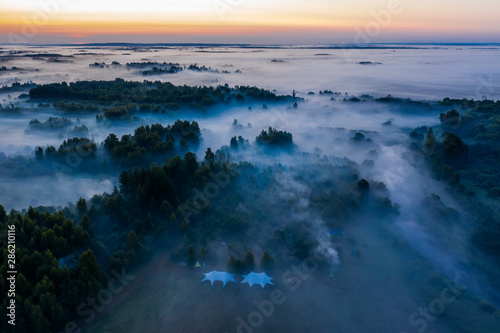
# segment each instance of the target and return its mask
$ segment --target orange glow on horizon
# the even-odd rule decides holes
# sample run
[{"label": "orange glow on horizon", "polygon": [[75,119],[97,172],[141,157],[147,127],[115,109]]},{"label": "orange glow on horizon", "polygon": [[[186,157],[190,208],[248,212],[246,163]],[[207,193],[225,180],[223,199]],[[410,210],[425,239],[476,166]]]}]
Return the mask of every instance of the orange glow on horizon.
[{"label": "orange glow on horizon", "polygon": [[[90,9],[80,12],[69,10],[63,7],[51,14],[39,9],[26,9],[0,4],[0,34],[7,35],[11,33],[22,35],[26,30],[35,27],[36,35],[45,35],[64,36],[72,38],[82,38],[105,35],[178,35],[219,36],[287,34],[291,36],[302,33],[316,33],[346,32],[352,34],[360,30],[364,32],[366,25],[374,22],[373,12],[383,11],[387,4],[378,9],[350,7],[344,3],[327,3],[324,8],[313,8],[302,3],[299,7],[288,6],[275,10],[276,5],[272,2],[268,11],[262,11],[241,7],[224,13],[224,17],[219,17],[213,8],[195,8],[191,11],[186,11],[172,5],[168,11],[149,12],[145,11],[135,13],[118,7],[116,13],[107,11],[95,12]],[[436,12],[423,15],[406,7],[404,13],[391,16],[389,24],[380,28],[384,32],[410,35],[421,33],[442,33],[452,35],[470,32],[479,34],[500,32],[500,28],[492,26],[488,19],[481,22],[468,21],[452,16],[441,19],[435,19]]]},{"label": "orange glow on horizon", "polygon": [[[46,35],[65,35],[71,37],[85,37],[99,35],[142,35],[147,34],[151,35],[170,34],[174,34],[185,35],[189,34],[206,35],[236,35],[272,32],[279,32],[324,31],[333,30],[337,31],[349,29],[323,29],[316,27],[308,27],[304,28],[292,26],[259,26],[231,25],[223,26],[201,25],[133,25],[124,23],[122,24],[82,25],[52,25],[39,28],[40,33]],[[4,25],[0,27],[0,33],[21,33],[20,27],[13,25]]]},{"label": "orange glow on horizon", "polygon": [[[35,24],[38,33],[52,35],[64,35],[74,37],[82,37],[92,35],[124,35],[135,34],[139,35],[146,34],[171,34],[228,35],[273,32],[313,31],[317,30],[326,31],[338,31],[351,29],[346,22],[334,24],[330,22],[320,21],[304,18],[300,21],[283,18],[274,20],[263,16],[256,20],[251,20],[239,17],[239,19],[210,21],[201,19],[196,21],[180,20],[163,20],[156,17],[146,20],[142,17],[110,18],[100,14],[95,14],[92,18],[84,16],[76,19],[69,15],[62,15],[44,22],[40,20],[40,24]],[[37,22],[33,13],[14,11],[4,12],[0,25],[0,34],[20,33],[27,22]]]}]

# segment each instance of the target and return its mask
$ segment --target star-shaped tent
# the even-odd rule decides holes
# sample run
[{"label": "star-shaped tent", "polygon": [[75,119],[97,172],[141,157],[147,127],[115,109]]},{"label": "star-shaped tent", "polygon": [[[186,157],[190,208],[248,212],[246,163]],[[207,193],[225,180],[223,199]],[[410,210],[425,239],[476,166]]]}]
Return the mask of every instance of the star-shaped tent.
[{"label": "star-shaped tent", "polygon": [[205,277],[204,279],[199,282],[208,281],[210,281],[212,286],[213,286],[214,282],[216,281],[220,281],[224,284],[222,285],[225,286],[227,282],[233,282],[237,283],[235,279],[234,278],[234,274],[231,274],[227,272],[223,272],[213,271],[208,273],[204,273]]},{"label": "star-shaped tent", "polygon": [[267,284],[269,284],[274,285],[271,281],[273,278],[270,277],[264,273],[259,273],[251,272],[250,274],[244,275],[243,274],[244,280],[240,283],[249,283],[250,288],[251,287],[255,284],[259,284],[262,288]]}]

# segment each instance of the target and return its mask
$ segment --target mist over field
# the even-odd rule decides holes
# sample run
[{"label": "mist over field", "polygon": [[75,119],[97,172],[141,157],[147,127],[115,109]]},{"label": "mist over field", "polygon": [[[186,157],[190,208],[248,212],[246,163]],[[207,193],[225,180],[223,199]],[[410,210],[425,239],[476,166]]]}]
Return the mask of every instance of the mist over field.
[{"label": "mist over field", "polygon": [[[499,46],[399,45],[368,48],[313,47],[84,45],[80,46],[5,46],[1,47],[0,100],[0,220],[4,231],[8,223],[17,225],[19,243],[21,328],[27,331],[39,324],[40,332],[70,332],[71,326],[89,332],[500,332],[500,200],[500,135],[500,71],[497,63]],[[272,284],[252,285],[242,282],[250,272],[263,272],[273,279]],[[232,273],[227,283],[201,281],[213,270]],[[118,293],[109,284],[127,272],[129,278]],[[87,297],[97,298],[98,306],[91,306]]]}]

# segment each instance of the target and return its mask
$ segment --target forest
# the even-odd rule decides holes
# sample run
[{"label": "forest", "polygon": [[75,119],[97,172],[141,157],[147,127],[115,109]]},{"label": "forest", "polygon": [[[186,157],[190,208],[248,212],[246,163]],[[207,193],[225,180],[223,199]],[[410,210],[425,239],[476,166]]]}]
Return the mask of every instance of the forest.
[{"label": "forest", "polygon": [[[60,207],[42,206],[7,211],[0,204],[0,233],[7,234],[9,224],[16,226],[18,269],[16,300],[19,332],[58,332],[67,329],[68,323],[85,326],[78,310],[83,300],[92,298],[119,273],[135,271],[146,265],[160,252],[169,251],[168,265],[182,265],[191,270],[196,263],[209,266],[222,263],[229,273],[246,274],[252,271],[271,273],[282,272],[320,248],[328,254],[328,260],[320,263],[318,270],[331,278],[337,270],[342,255],[359,260],[371,249],[353,236],[343,237],[344,230],[355,226],[361,229],[375,228],[380,232],[393,226],[401,211],[386,185],[370,173],[376,162],[366,159],[358,164],[349,158],[323,154],[318,147],[311,152],[298,151],[296,132],[283,127],[266,126],[249,140],[242,135],[253,126],[242,126],[234,119],[226,146],[203,148],[204,137],[199,122],[178,119],[169,123],[136,124],[138,114],[205,108],[221,103],[241,102],[272,103],[303,100],[254,87],[221,85],[216,87],[176,85],[155,81],[134,82],[117,79],[113,81],[85,81],[43,84],[30,88],[29,97],[36,113],[53,105],[64,117],[32,118],[23,134],[65,132],[61,145],[39,145],[27,156],[0,155],[0,174],[16,179],[45,175],[55,179],[61,173],[96,176],[112,175],[117,181],[112,191],[97,194]],[[348,96],[340,102],[348,105],[368,103],[407,108],[413,113],[437,107],[441,111],[438,124],[406,128],[407,160],[427,171],[464,209],[474,228],[466,238],[478,251],[500,261],[500,213],[498,204],[500,175],[500,102],[446,99],[434,103],[414,101],[390,96],[376,98],[365,95],[357,97]],[[88,137],[89,127],[67,117],[96,113],[95,124],[128,122],[135,126],[129,134],[109,133],[102,142]],[[448,227],[460,219],[459,213],[437,195],[429,194],[419,204],[435,214],[430,230]],[[339,138],[327,142],[340,146],[345,143],[351,152],[368,152],[373,159],[382,149],[372,138],[379,134],[374,131],[351,130],[344,142]],[[0,293],[7,293],[7,238],[1,238]],[[402,239],[392,238],[385,246],[400,252],[408,251]],[[155,63],[128,63],[128,67],[159,73]],[[319,92],[331,102],[342,95],[326,90]],[[0,111],[11,115],[24,109],[6,105]],[[2,331],[13,331],[2,317]],[[392,125],[392,120],[382,122],[382,131]],[[288,111],[303,112],[295,103]],[[287,163],[271,159],[283,156]],[[313,138],[311,130],[307,129],[306,138]],[[79,161],[67,167],[76,155]],[[274,162],[261,163],[262,156]],[[205,155],[198,156],[201,145]]]},{"label": "forest", "polygon": [[[232,163],[228,155],[213,152],[209,149],[200,163],[193,153],[187,152],[183,158],[176,155],[162,164],[120,172],[119,185],[112,193],[96,196],[89,200],[81,199],[73,206],[59,211],[31,208],[23,215],[12,210],[8,215],[1,206],[0,215],[3,233],[9,224],[14,224],[18,230],[16,254],[20,261],[17,300],[22,331],[45,332],[61,330],[66,322],[76,315],[71,312],[81,300],[93,295],[109,280],[113,270],[120,272],[124,268],[130,269],[146,261],[150,250],[162,245],[166,238],[173,253],[170,260],[191,262],[198,260],[210,262],[218,259],[210,247],[211,241],[219,239],[240,244],[231,250],[227,268],[235,272],[246,272],[254,267],[253,253],[245,250],[241,244],[265,241],[269,252],[263,253],[262,268],[269,271],[288,262],[288,257],[302,258],[318,244],[306,226],[308,222],[287,224],[284,231],[278,227],[267,240],[259,240],[259,228],[270,228],[274,223],[271,217],[264,217],[262,210],[277,209],[266,203],[266,192],[272,192],[276,178],[283,168],[278,166],[265,172],[248,163]],[[374,209],[384,214],[396,214],[398,209],[387,200],[383,184],[373,184],[369,193],[367,180],[359,180],[356,169],[310,164],[310,175],[318,168],[325,169],[332,175],[347,175],[345,182],[338,179],[335,184],[318,180],[317,191],[312,198],[325,219],[341,221],[328,227],[340,228],[349,219]],[[226,183],[220,194],[205,205],[196,203],[192,200],[214,178]],[[245,214],[238,213],[237,208],[242,201],[253,207]],[[106,149],[115,150],[122,142],[111,139],[105,143]],[[245,197],[250,193],[259,194],[251,203]],[[146,138],[146,129],[142,128],[135,136]],[[74,264],[63,264],[70,257],[74,258]],[[3,277],[0,291],[6,291]],[[283,238],[283,232],[296,235]],[[279,209],[286,210],[286,203]],[[1,272],[7,270],[4,263]]]}]

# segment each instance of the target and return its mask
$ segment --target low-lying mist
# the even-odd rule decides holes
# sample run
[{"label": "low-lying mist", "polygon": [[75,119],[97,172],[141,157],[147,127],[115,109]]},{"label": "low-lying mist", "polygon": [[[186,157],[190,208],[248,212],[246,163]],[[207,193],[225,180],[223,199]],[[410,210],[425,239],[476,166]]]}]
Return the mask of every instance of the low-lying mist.
[{"label": "low-lying mist", "polygon": [[[352,59],[345,59],[342,50],[328,50],[327,55],[311,49],[227,49],[228,53],[199,52],[197,48],[166,48],[145,52],[132,49],[51,47],[29,50],[66,55],[63,66],[49,57],[9,57],[5,62],[25,70],[0,77],[0,84],[31,80],[40,83],[96,79],[159,80],[188,85],[254,85],[297,97],[283,102],[232,101],[199,109],[179,108],[155,113],[150,109],[119,120],[98,118],[102,110],[84,112],[64,110],[51,100],[46,103],[17,97],[23,91],[1,92],[2,106],[13,105],[20,110],[0,112],[0,203],[8,213],[12,208],[34,220],[33,207],[50,211],[61,210],[93,239],[90,244],[102,269],[125,268],[136,279],[104,311],[77,313],[78,326],[89,332],[118,331],[235,332],[425,332],[496,332],[499,326],[500,274],[494,260],[476,248],[471,239],[476,230],[471,213],[453,193],[458,190],[433,174],[433,166],[425,146],[432,126],[439,140],[444,136],[440,114],[450,109],[436,99],[447,96],[468,97],[474,93],[477,81],[468,69],[445,76],[450,66],[477,52],[489,60],[499,50],[437,49],[405,50],[356,50]],[[150,135],[154,126],[165,132],[155,154],[119,154],[132,146],[139,127]],[[176,73],[146,76],[127,62],[165,62],[184,65],[197,64],[211,69],[204,71],[184,69]],[[96,147],[91,161],[79,150],[68,159],[52,160],[50,146],[65,145],[70,138],[88,138],[83,144]],[[273,279],[273,286],[252,286],[239,283],[250,270],[267,272]],[[237,283],[200,283],[205,273],[213,270],[234,272]],[[182,128],[174,137],[170,128],[179,119],[190,129],[200,126],[189,143]],[[377,98],[391,93],[416,100]],[[477,71],[489,71],[493,65],[484,62]],[[65,260],[82,252],[76,249],[70,255],[63,251]],[[360,65],[359,61],[374,61],[382,64]],[[342,87],[342,92],[331,92],[332,86]],[[465,85],[456,85],[459,79],[467,80]],[[22,220],[12,212],[8,218]],[[396,80],[391,73],[403,73]]]}]

